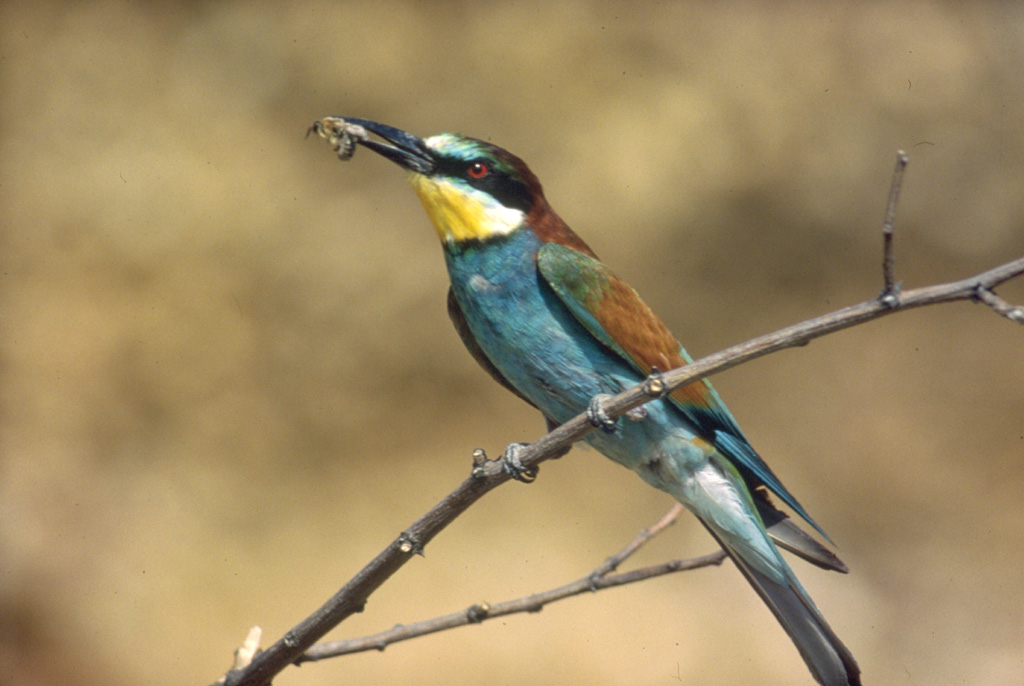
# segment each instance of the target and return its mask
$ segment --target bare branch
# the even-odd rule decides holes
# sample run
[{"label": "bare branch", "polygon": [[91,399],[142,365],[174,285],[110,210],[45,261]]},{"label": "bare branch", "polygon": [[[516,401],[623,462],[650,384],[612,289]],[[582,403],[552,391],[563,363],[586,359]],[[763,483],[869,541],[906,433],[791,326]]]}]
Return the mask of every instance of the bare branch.
[{"label": "bare branch", "polygon": [[[1024,256],[972,277],[960,281],[914,289],[903,293],[896,306],[891,307],[877,299],[864,302],[774,332],[731,347],[669,372],[655,374],[646,382],[605,400],[603,407],[609,417],[614,418],[664,395],[679,387],[762,356],[787,348],[804,345],[814,339],[898,312],[925,306],[981,298],[979,294],[1024,273]],[[547,451],[564,448],[566,440],[576,442],[593,428],[584,412],[535,442],[523,448],[519,456],[524,467],[534,466],[547,459]]]},{"label": "bare branch", "polygon": [[892,307],[898,304],[900,284],[895,281],[894,271],[893,240],[895,218],[904,172],[909,162],[909,158],[903,150],[897,152],[897,159],[891,183],[883,227],[883,268],[884,286],[879,298],[886,305]]},{"label": "bare branch", "polygon": [[995,294],[992,290],[985,288],[979,288],[976,294],[976,299],[992,308],[994,311],[1012,321],[1020,324],[1024,324],[1024,306],[1014,306],[1004,300]]},{"label": "bare branch", "polygon": [[603,577],[615,570],[626,560],[650,540],[676,521],[683,508],[681,504],[675,503],[673,507],[656,523],[640,532],[630,543],[617,553],[609,558],[591,573],[591,578]]},{"label": "bare branch", "polygon": [[[810,340],[896,312],[927,305],[964,300],[979,300],[1016,322],[1021,314],[991,292],[996,285],[1024,273],[1024,257],[958,282],[921,288],[901,294],[893,276],[892,237],[895,215],[906,157],[901,151],[897,158],[884,225],[884,290],[879,298],[846,308],[731,347],[668,373],[655,370],[643,384],[601,401],[601,411],[611,420],[694,381],[781,349],[806,344]],[[288,665],[297,661],[320,638],[353,613],[361,611],[368,597],[460,514],[488,492],[510,478],[498,461],[488,461],[477,451],[470,477],[406,530],[319,609],[241,669],[230,671],[222,682],[230,686],[263,686]],[[530,473],[543,461],[562,455],[595,427],[586,411],[531,444],[520,445],[516,451],[520,472]],[[460,621],[481,620],[484,607],[475,605],[476,611],[459,613]],[[625,579],[644,572],[639,570],[614,577],[600,576],[595,583],[608,583],[613,579]],[[609,572],[622,562],[613,556],[606,564]],[[344,141],[338,154],[350,153],[351,141]],[[586,577],[587,589],[593,589],[594,575]],[[536,596],[511,602],[541,602]],[[485,614],[490,617],[494,608],[487,608]]]},{"label": "bare branch", "polygon": [[[275,675],[294,662],[321,637],[350,615],[361,610],[367,598],[458,516],[488,492],[510,478],[498,462],[477,460],[470,477],[407,529],[319,609],[292,629],[266,650],[256,656],[248,667],[228,673],[224,682],[229,686],[264,686]],[[678,387],[781,349],[805,344],[811,340],[897,312],[924,306],[963,300],[981,300],[998,311],[991,290],[997,285],[1024,273],[1024,258],[1019,258],[983,273],[960,281],[911,290],[902,294],[895,306],[889,306],[876,299],[846,308],[731,347],[681,368],[653,376],[648,381],[609,399],[603,406],[609,416],[615,417],[653,400]],[[524,466],[528,468],[563,453],[595,427],[583,413],[521,450],[519,454]]]},{"label": "bare branch", "polygon": [[561,587],[498,604],[480,603],[458,612],[408,625],[399,625],[374,635],[319,644],[311,648],[297,660],[296,664],[371,650],[383,650],[391,644],[421,636],[517,613],[538,612],[545,606],[554,602],[585,593],[637,582],[663,575],[720,564],[727,556],[722,550],[703,556],[686,560],[675,560],[618,574],[611,574],[619,565],[647,542],[675,521],[682,510],[682,506],[677,504],[656,523],[639,534],[634,540],[587,575]]},{"label": "bare branch", "polygon": [[409,625],[399,625],[383,632],[365,637],[325,643],[314,646],[296,660],[296,664],[372,650],[383,650],[391,644],[425,635],[513,614],[539,612],[544,606],[573,596],[642,581],[664,575],[721,564],[728,556],[722,549],[710,554],[686,560],[675,560],[614,575],[596,578],[591,574],[564,586],[514,600],[492,605],[487,603],[476,604],[462,611]]}]

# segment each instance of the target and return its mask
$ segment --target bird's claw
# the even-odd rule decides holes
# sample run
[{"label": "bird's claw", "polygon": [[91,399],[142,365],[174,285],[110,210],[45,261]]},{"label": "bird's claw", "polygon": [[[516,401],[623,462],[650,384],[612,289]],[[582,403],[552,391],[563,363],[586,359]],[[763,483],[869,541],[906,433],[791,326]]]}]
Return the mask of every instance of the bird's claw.
[{"label": "bird's claw", "polygon": [[507,446],[502,457],[502,465],[505,471],[512,479],[525,483],[532,483],[537,477],[539,470],[537,466],[525,467],[521,462],[520,453],[530,444],[524,443],[512,443]]},{"label": "bird's claw", "polygon": [[605,405],[612,396],[605,394],[597,394],[591,400],[587,408],[587,417],[590,423],[604,432],[609,434],[614,433],[617,429],[617,420],[609,417],[605,409]]}]

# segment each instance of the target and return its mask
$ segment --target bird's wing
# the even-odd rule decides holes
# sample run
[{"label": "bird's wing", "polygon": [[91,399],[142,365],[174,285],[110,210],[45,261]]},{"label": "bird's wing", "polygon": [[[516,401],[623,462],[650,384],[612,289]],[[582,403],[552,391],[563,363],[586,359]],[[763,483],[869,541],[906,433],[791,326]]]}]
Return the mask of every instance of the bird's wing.
[{"label": "bird's wing", "polygon": [[[545,243],[538,252],[538,267],[541,275],[571,312],[594,337],[645,376],[655,367],[663,371],[683,366],[692,360],[678,341],[631,287],[598,260],[557,243]],[[736,465],[751,491],[762,485],[770,490],[823,535],[828,538],[750,445],[731,414],[707,380],[699,380],[677,389],[668,397],[702,437],[714,444],[719,451]]]}]

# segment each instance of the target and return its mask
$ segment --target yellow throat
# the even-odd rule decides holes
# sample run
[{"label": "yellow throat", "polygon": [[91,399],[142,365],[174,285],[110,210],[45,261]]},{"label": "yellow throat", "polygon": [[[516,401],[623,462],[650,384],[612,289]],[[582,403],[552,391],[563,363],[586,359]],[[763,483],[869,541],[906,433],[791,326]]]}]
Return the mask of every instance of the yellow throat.
[{"label": "yellow throat", "polygon": [[411,172],[409,179],[441,240],[447,243],[459,243],[464,241],[479,240],[510,233],[523,224],[526,215],[521,211],[504,206],[487,193],[450,178],[428,176]]}]

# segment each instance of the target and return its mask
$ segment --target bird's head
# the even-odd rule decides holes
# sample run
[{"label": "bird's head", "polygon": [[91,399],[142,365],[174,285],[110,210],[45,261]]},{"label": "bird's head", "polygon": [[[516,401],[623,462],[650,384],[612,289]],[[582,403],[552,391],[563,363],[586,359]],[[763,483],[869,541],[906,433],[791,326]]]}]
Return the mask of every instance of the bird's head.
[{"label": "bird's head", "polygon": [[462,135],[445,133],[422,139],[399,129],[363,119],[344,118],[350,128],[361,128],[382,138],[382,142],[360,135],[354,141],[393,161],[408,171],[410,180],[442,241],[447,244],[482,241],[512,233],[526,224],[543,226],[551,214],[538,179],[520,158],[492,144]]}]

